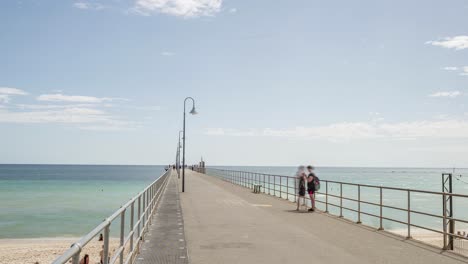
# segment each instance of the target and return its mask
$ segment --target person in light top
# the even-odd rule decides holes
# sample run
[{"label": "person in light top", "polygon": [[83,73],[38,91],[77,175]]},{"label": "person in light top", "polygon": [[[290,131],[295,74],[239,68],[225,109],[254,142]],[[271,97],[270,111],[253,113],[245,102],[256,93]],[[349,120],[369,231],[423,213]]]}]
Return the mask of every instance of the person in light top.
[{"label": "person in light top", "polygon": [[305,167],[301,165],[302,166],[299,166],[297,171],[295,175],[295,190],[296,188],[298,194],[297,203],[297,209],[295,210],[299,211],[300,205],[300,201],[302,197],[303,203],[304,206],[305,204],[305,184],[307,180],[306,178]]}]

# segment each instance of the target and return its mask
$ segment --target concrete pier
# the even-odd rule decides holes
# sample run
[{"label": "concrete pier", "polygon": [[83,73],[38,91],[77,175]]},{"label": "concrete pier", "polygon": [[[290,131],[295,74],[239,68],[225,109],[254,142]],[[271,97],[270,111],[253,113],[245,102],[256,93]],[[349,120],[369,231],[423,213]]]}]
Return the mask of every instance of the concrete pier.
[{"label": "concrete pier", "polygon": [[137,264],[179,263],[208,264],[266,263],[271,264],[295,263],[372,264],[378,263],[445,264],[453,264],[468,263],[468,259],[421,243],[394,235],[384,231],[380,231],[320,212],[297,212],[295,204],[286,200],[263,194],[255,194],[250,190],[210,176],[186,170],[186,189],[184,193],[180,192],[177,175],[173,173],[159,203],[153,222],[144,238],[140,251],[136,259]]},{"label": "concrete pier", "polygon": [[285,200],[261,194],[253,194],[252,190],[235,185],[213,177],[186,170],[186,192],[180,194],[190,264],[271,263],[360,263],[441,263],[467,263],[467,259],[417,242],[360,225],[322,213],[295,212],[295,204]]}]

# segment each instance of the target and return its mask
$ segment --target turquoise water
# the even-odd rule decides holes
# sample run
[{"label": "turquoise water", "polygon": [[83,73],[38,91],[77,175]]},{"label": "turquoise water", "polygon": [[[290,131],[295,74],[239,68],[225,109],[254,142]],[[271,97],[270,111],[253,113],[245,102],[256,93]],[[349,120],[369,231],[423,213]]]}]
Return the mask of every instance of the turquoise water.
[{"label": "turquoise water", "polygon": [[122,166],[54,165],[0,165],[0,238],[29,238],[52,237],[76,237],[81,236],[89,232],[103,220],[161,175],[164,170],[164,166]]},{"label": "turquoise water", "polygon": [[[452,173],[454,169],[432,168],[359,168],[317,167],[315,171],[319,178],[323,180],[363,184],[379,186],[442,192],[442,173]],[[439,215],[443,214],[442,206],[443,202],[442,196],[419,193],[411,193],[410,201],[412,210]],[[219,166],[214,168],[262,173],[277,175],[293,176],[296,171],[296,167]],[[388,190],[383,190],[383,205],[407,209],[408,204],[407,193],[402,191]],[[419,214],[411,213],[411,223],[439,231],[443,228],[442,219]],[[468,169],[455,169],[453,180],[453,192],[468,195]],[[468,220],[468,198],[455,198],[453,199],[454,211],[454,217],[464,220]],[[263,181],[263,175],[253,179],[271,190],[270,193],[287,199],[286,192],[295,193],[294,188],[278,187],[268,183],[268,176],[264,185]],[[361,187],[361,200],[378,204],[380,200],[380,190],[376,188],[369,188]],[[396,209],[384,208],[382,216],[405,222],[407,221],[407,213]],[[343,185],[343,196],[352,199],[358,199],[358,190],[356,186],[349,186]],[[388,230],[404,230],[407,226],[392,221],[384,220],[383,227]],[[379,219],[371,216],[361,215],[361,222],[374,227],[379,227]],[[380,213],[379,207],[361,203],[361,211],[376,215]],[[339,184],[330,183],[328,187],[328,194],[339,196],[341,191]],[[347,210],[343,210],[344,217],[357,222],[357,213]],[[358,202],[343,200],[343,206],[356,210],[358,209]],[[468,230],[468,225],[461,222],[456,222],[456,230]],[[329,206],[329,212],[335,215],[340,215],[339,207]],[[340,198],[329,197],[328,202],[336,205],[340,204]],[[280,177],[270,177],[270,183],[276,182],[277,185],[280,181]],[[318,209],[325,210],[325,203],[317,203]],[[317,195],[318,200],[325,202],[325,195]],[[325,193],[325,185],[322,181],[320,192]],[[286,187],[286,178],[283,178],[281,184]],[[288,186],[294,186],[294,182],[289,179]],[[293,196],[289,196],[290,200],[294,200]]]}]

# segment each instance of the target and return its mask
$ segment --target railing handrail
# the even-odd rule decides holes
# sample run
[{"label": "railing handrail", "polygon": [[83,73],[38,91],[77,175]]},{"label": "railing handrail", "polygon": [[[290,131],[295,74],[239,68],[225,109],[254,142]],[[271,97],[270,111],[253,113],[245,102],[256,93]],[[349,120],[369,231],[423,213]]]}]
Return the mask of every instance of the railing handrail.
[{"label": "railing handrail", "polygon": [[[461,197],[468,198],[467,194],[452,193],[448,193],[433,191],[414,189],[394,187],[374,185],[356,183],[327,180],[322,180],[321,178],[320,182],[325,182],[332,183],[349,185],[365,187],[372,188],[381,188],[390,190],[405,191],[424,193],[430,194],[441,195],[447,195],[457,197]],[[264,173],[248,171],[243,171],[223,169],[218,168],[214,167],[206,167],[206,169],[211,169],[223,171],[236,172],[242,172],[255,174],[268,176],[279,177],[284,177],[294,179],[296,178],[293,176],[273,174]]]},{"label": "railing handrail", "polygon": [[[379,219],[379,226],[378,230],[384,230],[383,220],[403,224],[407,226],[407,234],[406,238],[411,238],[411,227],[418,228],[438,233],[443,235],[443,249],[454,249],[454,238],[468,240],[468,237],[455,234],[454,227],[456,222],[460,222],[468,224],[468,219],[462,219],[453,217],[453,212],[451,207],[447,208],[447,202],[449,198],[455,197],[468,198],[468,195],[445,192],[440,192],[403,188],[380,186],[364,184],[324,180],[320,181],[326,186],[320,191],[314,192],[325,197],[321,199],[315,199],[316,203],[324,204],[325,208],[325,213],[329,213],[329,206],[334,207],[339,209],[339,217],[345,217],[342,210],[345,210],[357,213],[357,219],[356,223],[361,224],[361,215],[375,217]],[[291,188],[296,189],[296,181],[294,181],[294,185],[290,185],[290,179],[296,180],[296,177],[292,176],[269,174],[257,172],[223,169],[215,167],[201,168],[201,172],[206,174],[208,171],[212,171],[213,175],[231,183],[255,190],[257,184],[263,184],[263,193],[278,197],[277,193],[279,192],[279,197],[289,200],[290,194],[294,198],[294,202],[298,202],[299,197],[297,191],[290,193]],[[440,196],[443,200],[443,211],[440,215],[429,212],[424,212],[417,210],[412,207],[410,198],[412,193],[421,193]],[[393,190],[405,192],[407,197],[407,206],[400,207],[392,204],[385,204],[383,198],[383,190]],[[437,230],[430,226],[424,226],[416,224],[411,221],[412,214],[421,215],[438,218],[443,220],[443,231]],[[361,198],[361,187],[375,188],[380,191],[379,200],[378,202],[369,201]],[[392,209],[408,213],[405,220],[396,219],[391,216],[384,216],[384,208]],[[356,187],[357,199],[343,193],[343,186],[347,185]],[[365,204],[379,207],[379,212],[375,213],[371,211],[362,210],[361,204]],[[339,184],[339,194],[329,193],[329,184]],[[351,201],[357,203],[357,209],[344,205],[342,201]],[[339,199],[339,203],[334,203],[329,201],[329,197]],[[286,179],[286,185],[284,185],[284,179]],[[451,229],[448,229],[449,224]],[[309,200],[309,198],[303,198]]]},{"label": "railing handrail", "polygon": [[[77,241],[71,245],[71,247],[67,250],[55,260],[54,260],[53,264],[65,264],[71,258],[75,256],[81,252],[82,248],[92,241],[92,239],[102,232],[111,225],[112,221],[116,219],[120,215],[124,214],[126,210],[130,207],[143,196],[149,192],[156,184],[167,179],[167,176],[171,174],[171,170],[168,170],[165,172],[136,195],[118,209],[108,217],[91,231],[82,237]],[[140,224],[141,218],[149,217],[145,213],[149,206],[149,201],[146,201],[146,208],[144,208],[136,223]],[[125,240],[127,241],[129,238],[134,239],[133,235],[135,226],[134,228],[133,226],[131,232]],[[103,262],[108,263],[107,258]],[[152,201],[153,201],[155,197],[152,197]],[[76,262],[75,258],[73,262]],[[143,225],[143,230],[145,227]],[[141,235],[137,234],[139,236]]]}]

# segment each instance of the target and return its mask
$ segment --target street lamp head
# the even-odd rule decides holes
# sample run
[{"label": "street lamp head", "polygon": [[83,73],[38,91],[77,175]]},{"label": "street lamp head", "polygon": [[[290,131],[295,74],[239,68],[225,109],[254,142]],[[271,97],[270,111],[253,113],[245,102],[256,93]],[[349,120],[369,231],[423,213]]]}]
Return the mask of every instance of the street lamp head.
[{"label": "street lamp head", "polygon": [[193,115],[197,115],[198,113],[195,108],[195,104],[192,109],[189,113]]}]

